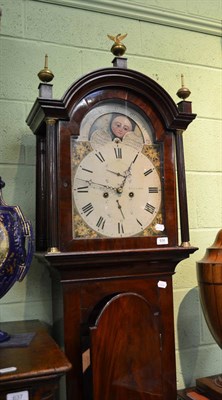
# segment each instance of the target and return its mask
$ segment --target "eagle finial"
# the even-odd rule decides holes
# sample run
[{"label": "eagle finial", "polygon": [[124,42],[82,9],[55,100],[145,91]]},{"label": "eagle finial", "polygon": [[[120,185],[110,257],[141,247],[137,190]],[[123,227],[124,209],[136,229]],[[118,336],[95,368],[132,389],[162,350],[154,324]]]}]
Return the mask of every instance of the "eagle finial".
[{"label": "eagle finial", "polygon": [[114,43],[111,49],[111,52],[116,56],[121,56],[125,53],[126,49],[126,47],[122,42],[122,40],[127,36],[127,32],[126,34],[122,34],[120,33],[116,35],[117,36],[107,34],[108,38],[113,41],[114,41]]}]

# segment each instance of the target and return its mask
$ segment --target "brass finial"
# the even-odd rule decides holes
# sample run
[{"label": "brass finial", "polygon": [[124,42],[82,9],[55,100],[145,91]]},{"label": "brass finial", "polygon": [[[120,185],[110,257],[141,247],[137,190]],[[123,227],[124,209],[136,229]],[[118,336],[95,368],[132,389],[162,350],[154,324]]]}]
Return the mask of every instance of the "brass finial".
[{"label": "brass finial", "polygon": [[182,87],[177,91],[177,96],[182,99],[184,100],[189,97],[189,96],[191,93],[189,89],[184,86],[184,76],[185,75],[181,74],[181,83]]},{"label": "brass finial", "polygon": [[38,74],[39,79],[43,82],[48,82],[52,81],[52,80],[54,77],[54,75],[51,70],[48,69],[48,56],[46,53],[45,58],[45,63],[44,67]]},{"label": "brass finial", "polygon": [[114,55],[118,57],[123,56],[126,50],[126,46],[122,43],[120,42],[127,36],[127,32],[126,34],[118,34],[115,36],[114,36],[107,34],[108,38],[114,42],[113,46],[111,47],[111,51],[113,54]]}]

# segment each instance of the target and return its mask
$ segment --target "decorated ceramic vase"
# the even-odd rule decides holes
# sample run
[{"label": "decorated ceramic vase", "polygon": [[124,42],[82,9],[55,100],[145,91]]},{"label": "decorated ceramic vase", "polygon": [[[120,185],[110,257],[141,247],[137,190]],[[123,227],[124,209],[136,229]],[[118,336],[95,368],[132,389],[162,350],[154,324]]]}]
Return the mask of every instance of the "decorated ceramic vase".
[{"label": "decorated ceramic vase", "polygon": [[[27,273],[31,264],[33,253],[33,233],[31,224],[24,216],[19,206],[9,206],[4,202],[2,194],[2,189],[5,185],[0,176],[0,298],[4,296],[10,289],[16,281],[22,281]],[[4,339],[3,334],[0,330],[0,341]]]}]

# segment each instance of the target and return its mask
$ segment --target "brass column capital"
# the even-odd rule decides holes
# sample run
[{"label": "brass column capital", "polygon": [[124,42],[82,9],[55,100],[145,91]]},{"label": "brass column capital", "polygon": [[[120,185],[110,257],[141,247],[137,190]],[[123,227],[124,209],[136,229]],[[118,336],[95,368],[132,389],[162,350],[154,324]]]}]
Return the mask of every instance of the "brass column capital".
[{"label": "brass column capital", "polygon": [[51,125],[52,126],[56,124],[57,119],[48,117],[46,118],[45,119],[46,125]]}]

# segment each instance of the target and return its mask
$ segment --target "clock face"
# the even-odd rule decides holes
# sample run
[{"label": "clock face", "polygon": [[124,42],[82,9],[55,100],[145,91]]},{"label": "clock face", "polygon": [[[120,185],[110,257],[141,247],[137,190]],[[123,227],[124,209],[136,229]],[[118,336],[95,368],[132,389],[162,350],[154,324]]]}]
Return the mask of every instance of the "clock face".
[{"label": "clock face", "polygon": [[90,111],[82,122],[79,138],[72,138],[71,145],[72,175],[72,212],[73,238],[98,238],[105,237],[116,238],[136,236],[154,236],[164,230],[162,211],[162,198],[160,162],[160,146],[152,143],[152,129],[143,116],[136,110],[116,103],[101,105]]},{"label": "clock face", "polygon": [[[105,145],[100,149],[92,150],[80,163],[74,176],[73,189],[74,203],[79,215],[85,223],[97,233],[110,237],[124,237],[140,234],[150,225],[157,215],[159,211],[161,203],[161,184],[158,172],[157,170],[147,155],[140,151],[123,144],[120,139],[115,138],[112,142]],[[74,227],[74,233],[78,236],[78,230]]]}]

